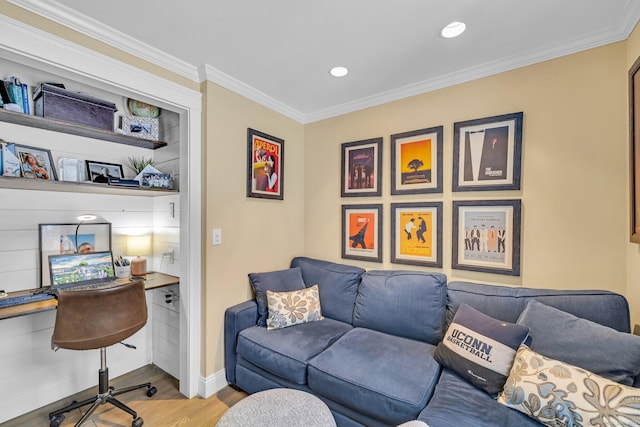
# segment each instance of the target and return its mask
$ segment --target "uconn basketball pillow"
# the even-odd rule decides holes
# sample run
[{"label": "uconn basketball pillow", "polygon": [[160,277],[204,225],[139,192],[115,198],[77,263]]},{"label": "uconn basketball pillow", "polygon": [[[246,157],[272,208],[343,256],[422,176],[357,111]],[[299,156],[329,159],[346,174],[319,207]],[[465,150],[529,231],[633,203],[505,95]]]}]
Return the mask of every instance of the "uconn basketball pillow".
[{"label": "uconn basketball pillow", "polygon": [[517,349],[528,338],[529,328],[519,325],[500,321],[490,317],[476,310],[465,304],[461,304],[458,309],[442,341],[437,346],[433,357],[442,365],[452,370],[477,387],[496,397],[502,390],[511,369]]}]

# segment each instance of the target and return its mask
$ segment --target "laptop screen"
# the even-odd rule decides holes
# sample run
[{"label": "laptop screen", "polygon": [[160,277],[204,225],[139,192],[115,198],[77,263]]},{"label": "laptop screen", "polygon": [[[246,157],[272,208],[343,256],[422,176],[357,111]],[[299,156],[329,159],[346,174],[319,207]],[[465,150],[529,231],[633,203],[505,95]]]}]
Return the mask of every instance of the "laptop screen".
[{"label": "laptop screen", "polygon": [[115,279],[113,260],[112,254],[109,250],[104,252],[99,252],[72,254],[54,255],[49,255],[49,260],[50,282],[53,289],[61,287],[77,286]]}]

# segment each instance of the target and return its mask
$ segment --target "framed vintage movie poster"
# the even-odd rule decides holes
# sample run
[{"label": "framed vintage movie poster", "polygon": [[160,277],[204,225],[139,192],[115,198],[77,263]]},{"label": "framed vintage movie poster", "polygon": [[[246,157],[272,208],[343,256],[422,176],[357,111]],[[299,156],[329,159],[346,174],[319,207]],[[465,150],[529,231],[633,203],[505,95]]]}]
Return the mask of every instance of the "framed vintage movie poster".
[{"label": "framed vintage movie poster", "polygon": [[520,275],[521,200],[490,200],[486,201],[453,201],[453,237],[452,268],[457,269],[518,276]]},{"label": "framed vintage movie poster", "polygon": [[523,117],[523,112],[509,114],[454,123],[454,137],[453,180],[452,191],[456,192],[465,191],[512,190],[520,190]]},{"label": "framed vintage movie poster", "polygon": [[629,108],[630,116],[629,120],[630,126],[630,149],[629,153],[630,187],[630,242],[636,243],[640,243],[640,71],[640,58],[638,58],[629,71],[629,98],[630,104]]},{"label": "framed vintage movie poster", "polygon": [[442,193],[443,130],[442,126],[391,135],[391,195],[404,194]]},{"label": "framed vintage movie poster", "polygon": [[382,149],[382,137],[367,140],[344,143],[341,146],[341,197],[349,197],[381,196],[381,171]]},{"label": "framed vintage movie poster", "polygon": [[272,136],[248,127],[247,138],[247,197],[284,200],[284,140]]},{"label": "framed vintage movie poster", "polygon": [[395,263],[435,267],[442,268],[442,202],[435,202],[429,203],[418,202],[414,203],[391,203],[391,262]]},{"label": "framed vintage movie poster", "polygon": [[382,204],[371,204],[367,205],[342,205],[342,258],[378,262],[382,262],[382,249],[381,251],[382,239],[381,233],[382,227]]}]

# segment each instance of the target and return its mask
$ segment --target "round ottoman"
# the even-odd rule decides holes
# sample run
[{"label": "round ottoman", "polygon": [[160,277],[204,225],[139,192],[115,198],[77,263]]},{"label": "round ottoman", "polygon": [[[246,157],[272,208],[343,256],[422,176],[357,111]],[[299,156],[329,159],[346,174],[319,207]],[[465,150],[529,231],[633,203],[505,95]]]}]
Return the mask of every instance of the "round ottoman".
[{"label": "round ottoman", "polygon": [[314,395],[301,391],[292,389],[278,388],[260,392],[250,395],[234,405],[223,415],[215,427],[257,427],[285,425],[296,426],[303,425],[309,427],[336,427],[335,421],[327,405]]}]

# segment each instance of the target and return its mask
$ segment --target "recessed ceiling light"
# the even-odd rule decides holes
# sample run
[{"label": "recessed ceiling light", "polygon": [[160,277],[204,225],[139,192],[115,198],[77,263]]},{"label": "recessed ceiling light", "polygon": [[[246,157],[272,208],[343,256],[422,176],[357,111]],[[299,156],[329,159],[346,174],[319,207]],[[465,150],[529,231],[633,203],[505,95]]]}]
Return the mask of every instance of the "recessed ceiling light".
[{"label": "recessed ceiling light", "polygon": [[337,67],[333,67],[330,71],[330,74],[335,77],[343,77],[347,75],[349,71],[346,67],[339,66],[335,66]]},{"label": "recessed ceiling light", "polygon": [[462,22],[455,21],[447,25],[442,29],[440,33],[442,37],[447,38],[453,38],[458,36],[464,32],[466,28],[466,24]]}]

